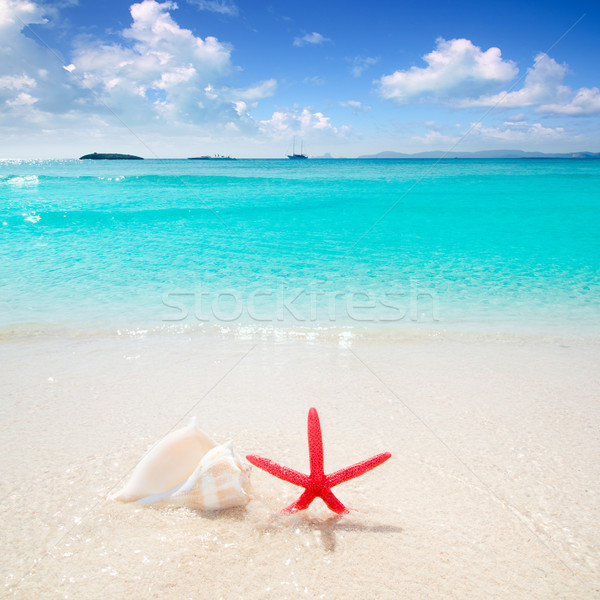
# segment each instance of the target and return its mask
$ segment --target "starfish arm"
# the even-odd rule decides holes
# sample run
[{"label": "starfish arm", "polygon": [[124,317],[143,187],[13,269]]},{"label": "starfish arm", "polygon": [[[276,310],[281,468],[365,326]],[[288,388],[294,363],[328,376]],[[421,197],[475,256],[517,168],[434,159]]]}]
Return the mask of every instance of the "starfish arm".
[{"label": "starfish arm", "polygon": [[316,495],[313,491],[305,490],[298,499],[288,506],[281,511],[287,513],[294,512],[306,509],[316,497]]},{"label": "starfish arm", "polygon": [[344,514],[349,512],[348,508],[342,504],[340,500],[336,497],[330,489],[327,489],[322,491],[321,497],[330,510],[338,514]]},{"label": "starfish arm", "polygon": [[327,476],[325,483],[328,487],[333,487],[339,484],[359,476],[369,471],[383,463],[391,457],[391,453],[386,452],[377,455],[348,467],[339,470]]},{"label": "starfish arm", "polygon": [[254,455],[247,455],[246,458],[250,463],[276,477],[302,487],[306,487],[310,481],[308,476],[292,469],[278,464],[269,459]]},{"label": "starfish arm", "polygon": [[310,470],[311,476],[324,477],[324,469],[323,446],[321,429],[318,414],[315,408],[310,408],[308,416],[308,436],[310,463]]}]

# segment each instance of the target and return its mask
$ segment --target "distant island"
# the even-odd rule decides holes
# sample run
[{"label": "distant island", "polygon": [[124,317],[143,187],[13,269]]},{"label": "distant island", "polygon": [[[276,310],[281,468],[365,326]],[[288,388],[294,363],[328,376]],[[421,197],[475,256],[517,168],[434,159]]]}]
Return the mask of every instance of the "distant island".
[{"label": "distant island", "polygon": [[143,158],[138,156],[128,154],[108,153],[98,153],[94,152],[94,153],[81,156],[80,160],[139,160],[143,160]]},{"label": "distant island", "polygon": [[236,159],[230,156],[214,155],[216,156],[202,155],[204,156],[194,157],[188,157],[188,160],[236,160]]},{"label": "distant island", "polygon": [[560,153],[553,154],[538,152],[528,152],[520,150],[485,150],[487,151],[465,152],[458,152],[430,151],[411,154],[402,153],[391,151],[386,151],[371,155],[364,155],[356,157],[362,159],[407,158],[405,159],[413,158],[417,159],[422,158],[444,159],[465,158],[491,158],[495,159],[512,158],[565,158],[588,159],[600,159],[600,153],[586,152]]}]

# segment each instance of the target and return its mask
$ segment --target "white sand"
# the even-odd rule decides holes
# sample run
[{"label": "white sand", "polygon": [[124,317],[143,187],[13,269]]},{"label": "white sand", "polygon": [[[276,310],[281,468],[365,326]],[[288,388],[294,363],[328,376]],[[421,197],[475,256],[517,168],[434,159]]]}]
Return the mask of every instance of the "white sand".
[{"label": "white sand", "polygon": [[[349,347],[332,342],[256,342],[196,335],[176,336],[69,338],[39,336],[0,343],[2,371],[1,436],[1,596],[20,599],[277,598],[444,598],[576,599],[600,597],[600,456],[599,347],[594,341],[525,339],[429,338],[410,337],[402,341],[356,341]],[[299,489],[254,469],[255,498],[248,507],[215,514],[120,504],[106,500],[149,446],[189,414],[219,443],[231,439],[239,453],[258,453],[307,472],[306,416],[310,405],[318,408],[324,435],[326,471],[332,471],[387,449],[393,458],[369,474],[334,489],[340,499],[356,510],[338,519],[318,500],[305,512],[286,517],[277,512],[299,494]]]}]

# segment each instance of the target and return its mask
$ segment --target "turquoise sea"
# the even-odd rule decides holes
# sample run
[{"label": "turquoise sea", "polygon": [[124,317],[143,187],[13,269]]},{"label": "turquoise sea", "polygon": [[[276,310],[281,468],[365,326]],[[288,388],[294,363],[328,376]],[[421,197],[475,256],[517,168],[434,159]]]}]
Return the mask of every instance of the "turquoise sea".
[{"label": "turquoise sea", "polygon": [[202,161],[178,160],[111,161],[0,161],[0,331],[5,333],[53,330],[125,330],[217,328],[226,331],[305,331],[348,330],[399,332],[413,328],[518,333],[567,333],[586,336],[600,335],[600,160],[317,160],[302,161],[270,160]]}]

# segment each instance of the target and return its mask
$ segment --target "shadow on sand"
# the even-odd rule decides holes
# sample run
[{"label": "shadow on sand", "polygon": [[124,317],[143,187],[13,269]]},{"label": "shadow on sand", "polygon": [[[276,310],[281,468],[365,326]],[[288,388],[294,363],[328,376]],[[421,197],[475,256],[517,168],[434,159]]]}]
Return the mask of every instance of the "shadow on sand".
[{"label": "shadow on sand", "polygon": [[382,524],[367,524],[354,521],[346,515],[335,515],[324,519],[308,518],[303,515],[300,521],[292,516],[278,514],[271,517],[259,530],[262,534],[273,533],[280,533],[285,530],[302,528],[306,530],[319,532],[322,546],[325,551],[332,552],[336,550],[338,532],[363,532],[397,534],[404,530],[400,527]]}]

